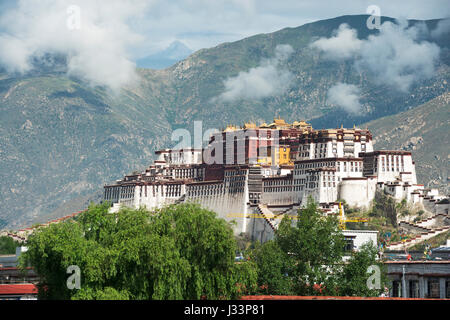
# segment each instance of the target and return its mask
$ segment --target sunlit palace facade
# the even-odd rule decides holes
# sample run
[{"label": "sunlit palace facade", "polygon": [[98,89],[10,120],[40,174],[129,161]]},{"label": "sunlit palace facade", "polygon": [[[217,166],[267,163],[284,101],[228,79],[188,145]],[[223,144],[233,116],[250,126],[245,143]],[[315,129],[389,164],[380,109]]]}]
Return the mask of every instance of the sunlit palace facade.
[{"label": "sunlit palace facade", "polygon": [[415,167],[410,151],[373,150],[372,135],[368,129],[346,128],[315,130],[308,123],[301,121],[290,124],[281,119],[276,119],[271,123],[258,125],[249,122],[240,127],[230,126],[211,136],[208,145],[203,149],[186,148],[179,150],[168,149],[156,151],[157,159],[144,172],[136,172],[104,187],[104,199],[112,203],[111,211],[116,211],[122,206],[137,208],[143,206],[152,209],[175,203],[194,202],[217,213],[221,217],[229,221],[235,220],[235,234],[247,233],[254,239],[264,241],[271,238],[283,215],[295,215],[298,209],[305,205],[308,197],[312,197],[319,205],[324,214],[338,214],[338,201],[345,200],[348,205],[356,207],[369,207],[377,192],[386,192],[399,201],[405,199],[412,204],[420,204],[427,192],[422,185],[417,185]]}]

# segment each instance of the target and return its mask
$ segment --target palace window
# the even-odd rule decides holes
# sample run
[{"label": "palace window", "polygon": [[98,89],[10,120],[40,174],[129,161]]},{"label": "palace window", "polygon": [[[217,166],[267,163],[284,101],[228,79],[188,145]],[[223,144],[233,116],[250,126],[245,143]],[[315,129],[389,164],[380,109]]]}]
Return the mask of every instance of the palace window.
[{"label": "palace window", "polygon": [[352,237],[345,237],[345,243],[344,250],[345,252],[349,252],[353,251],[354,247],[354,241]]},{"label": "palace window", "polygon": [[431,298],[440,298],[440,285],[439,280],[434,280],[428,280],[428,297]]},{"label": "palace window", "polygon": [[401,282],[399,281],[393,281],[392,293],[392,297],[401,297],[402,295],[401,286]]},{"label": "palace window", "polygon": [[410,281],[409,282],[409,297],[412,298],[419,298],[419,281],[417,280],[412,280]]}]

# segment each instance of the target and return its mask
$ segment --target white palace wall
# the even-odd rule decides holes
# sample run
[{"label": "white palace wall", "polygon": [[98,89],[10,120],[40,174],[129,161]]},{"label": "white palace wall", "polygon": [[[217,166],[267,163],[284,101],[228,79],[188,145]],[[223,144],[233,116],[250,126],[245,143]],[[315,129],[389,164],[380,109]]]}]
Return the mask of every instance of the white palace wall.
[{"label": "white palace wall", "polygon": [[339,186],[338,190],[338,198],[346,201],[347,204],[352,207],[359,207],[366,208],[370,207],[371,203],[375,196],[376,186],[377,180],[373,177],[365,178],[344,178]]}]

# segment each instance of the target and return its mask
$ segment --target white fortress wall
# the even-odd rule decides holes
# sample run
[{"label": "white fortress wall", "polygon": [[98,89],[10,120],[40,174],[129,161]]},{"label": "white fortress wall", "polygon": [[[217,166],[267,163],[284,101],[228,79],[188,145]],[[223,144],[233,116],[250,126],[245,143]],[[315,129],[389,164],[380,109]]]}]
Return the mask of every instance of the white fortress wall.
[{"label": "white fortress wall", "polygon": [[[217,213],[219,217],[224,219],[229,222],[234,221],[237,223],[234,229],[236,236],[242,232],[246,232],[246,226],[247,222],[246,217],[248,213],[248,209],[247,202],[248,202],[246,188],[244,187],[242,191],[234,192],[230,192],[223,188],[223,183],[218,183],[216,184],[210,184],[204,185],[203,190],[198,192],[202,194],[195,194],[196,191],[189,191],[186,197],[186,202],[191,202],[199,204],[201,206]],[[190,185],[187,190],[200,187],[201,185]],[[216,193],[213,189],[217,190]]]},{"label": "white fortress wall", "polygon": [[[262,194],[261,203],[273,205],[275,205],[292,204],[294,199],[293,194],[291,190],[292,187],[284,186],[282,187],[273,187],[274,191],[264,191]],[[276,189],[282,189],[282,191],[276,191]]]},{"label": "white fortress wall", "polygon": [[340,185],[339,190],[339,198],[345,200],[349,206],[354,207],[363,207],[367,208],[370,206],[370,202],[373,197],[369,196],[368,191],[369,190],[368,185],[368,178],[344,178]]}]

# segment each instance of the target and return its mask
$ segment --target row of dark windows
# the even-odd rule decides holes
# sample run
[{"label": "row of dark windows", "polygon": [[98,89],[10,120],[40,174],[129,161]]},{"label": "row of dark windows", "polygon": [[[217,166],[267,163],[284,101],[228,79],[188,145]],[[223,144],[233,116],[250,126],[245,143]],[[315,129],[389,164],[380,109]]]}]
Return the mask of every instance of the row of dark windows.
[{"label": "row of dark windows", "polygon": [[[427,289],[428,293],[423,296],[426,298],[440,298],[440,292],[441,288],[440,287],[441,283],[440,283],[439,279],[428,279],[427,284]],[[407,294],[409,298],[420,298],[421,293],[420,291],[419,280],[408,280],[409,288]],[[402,297],[403,293],[402,292],[402,280],[398,280],[393,282],[392,291],[392,297]],[[445,280],[445,289],[444,293],[446,298],[450,298],[450,280]]]},{"label": "row of dark windows", "polygon": [[214,184],[210,185],[190,186],[187,191],[187,196],[203,196],[212,195],[223,194],[224,192],[224,185],[222,184]]},{"label": "row of dark windows", "polygon": [[246,170],[235,170],[231,171],[225,171],[225,175],[226,177],[231,176],[247,175],[246,174]]},{"label": "row of dark windows", "polygon": [[264,186],[275,186],[286,185],[290,185],[292,184],[292,180],[279,179],[276,179],[272,180],[265,180],[264,182]]},{"label": "row of dark windows", "polygon": [[292,191],[292,187],[290,186],[286,186],[282,187],[266,187],[264,188],[264,192],[290,192]]}]

